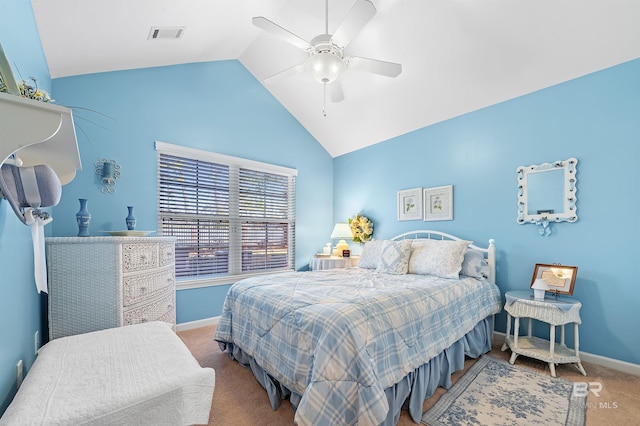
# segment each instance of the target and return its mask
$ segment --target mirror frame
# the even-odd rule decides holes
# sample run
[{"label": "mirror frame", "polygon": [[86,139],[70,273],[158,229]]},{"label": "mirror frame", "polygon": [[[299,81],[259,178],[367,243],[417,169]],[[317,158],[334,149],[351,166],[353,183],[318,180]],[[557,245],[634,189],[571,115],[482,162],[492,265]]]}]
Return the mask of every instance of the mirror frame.
[{"label": "mirror frame", "polygon": [[[577,211],[577,168],[578,160],[574,157],[567,160],[528,166],[521,166],[517,168],[518,194],[518,214],[517,223],[522,224],[531,223],[542,224],[545,231],[549,223],[554,222],[575,222],[578,220]],[[536,173],[560,169],[564,170],[564,213],[550,213],[528,214],[527,183],[527,178],[530,173]]]}]

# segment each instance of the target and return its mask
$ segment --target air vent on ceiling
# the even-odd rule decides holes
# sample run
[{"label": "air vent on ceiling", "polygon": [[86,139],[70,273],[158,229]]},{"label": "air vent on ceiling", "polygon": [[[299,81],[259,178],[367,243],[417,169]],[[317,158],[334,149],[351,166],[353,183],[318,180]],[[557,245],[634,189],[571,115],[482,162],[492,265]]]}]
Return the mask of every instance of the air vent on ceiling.
[{"label": "air vent on ceiling", "polygon": [[184,33],[186,27],[181,26],[179,27],[151,27],[151,29],[148,38],[149,40],[156,39],[180,39]]}]

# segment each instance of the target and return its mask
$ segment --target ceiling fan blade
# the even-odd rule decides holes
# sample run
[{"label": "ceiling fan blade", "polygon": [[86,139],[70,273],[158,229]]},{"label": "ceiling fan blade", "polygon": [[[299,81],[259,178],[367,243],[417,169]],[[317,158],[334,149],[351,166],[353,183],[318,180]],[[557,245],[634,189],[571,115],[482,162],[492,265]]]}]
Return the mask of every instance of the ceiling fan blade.
[{"label": "ceiling fan blade", "polygon": [[357,0],[332,37],[332,41],[342,48],[346,47],[365,25],[376,13],[376,7],[368,0]]},{"label": "ceiling fan blade", "polygon": [[372,59],[357,57],[351,57],[347,59],[348,68],[377,74],[390,77],[397,77],[402,71],[402,66],[401,64]]},{"label": "ceiling fan blade", "polygon": [[340,102],[344,100],[344,95],[341,84],[338,80],[335,81],[325,86],[328,91],[329,95],[329,99],[330,98],[332,102],[336,103]]},{"label": "ceiling fan blade", "polygon": [[252,20],[253,25],[258,27],[265,31],[274,35],[301,49],[306,50],[309,48],[309,42],[306,41],[275,23],[265,18],[260,16],[261,17],[253,17]]},{"label": "ceiling fan blade", "polygon": [[302,63],[295,66],[286,69],[268,77],[264,79],[264,83],[272,83],[285,78],[301,73],[305,71],[305,63]]}]

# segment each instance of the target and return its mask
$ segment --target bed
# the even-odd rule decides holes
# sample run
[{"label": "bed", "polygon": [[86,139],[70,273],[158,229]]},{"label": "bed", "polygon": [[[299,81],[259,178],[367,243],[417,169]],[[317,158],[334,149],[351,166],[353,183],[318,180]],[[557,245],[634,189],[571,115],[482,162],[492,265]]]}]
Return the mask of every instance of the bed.
[{"label": "bed", "polygon": [[500,311],[501,295],[495,283],[495,246],[492,239],[486,249],[458,237],[436,231],[413,231],[390,239],[366,242],[358,267],[320,271],[292,272],[253,277],[238,282],[229,289],[214,338],[231,357],[249,368],[267,391],[272,408],[276,410],[282,400],[288,399],[296,410],[295,421],[297,425],[392,425],[397,423],[402,408],[407,408],[413,420],[419,424],[424,399],[432,395],[438,386],[449,388],[451,373],[463,369],[465,356],[477,357],[491,349],[494,315]]}]

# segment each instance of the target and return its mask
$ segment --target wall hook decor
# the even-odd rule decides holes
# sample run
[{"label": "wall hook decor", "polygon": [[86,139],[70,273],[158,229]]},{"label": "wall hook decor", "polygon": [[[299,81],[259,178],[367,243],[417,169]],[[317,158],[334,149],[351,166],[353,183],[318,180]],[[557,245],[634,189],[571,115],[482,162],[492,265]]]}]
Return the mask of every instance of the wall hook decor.
[{"label": "wall hook decor", "polygon": [[115,160],[109,160],[105,158],[100,158],[95,164],[95,173],[100,176],[102,185],[103,185],[102,192],[105,193],[113,193],[116,191],[113,187],[115,184],[117,179],[120,175],[120,165],[117,164]]}]

